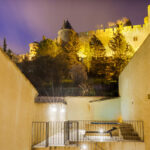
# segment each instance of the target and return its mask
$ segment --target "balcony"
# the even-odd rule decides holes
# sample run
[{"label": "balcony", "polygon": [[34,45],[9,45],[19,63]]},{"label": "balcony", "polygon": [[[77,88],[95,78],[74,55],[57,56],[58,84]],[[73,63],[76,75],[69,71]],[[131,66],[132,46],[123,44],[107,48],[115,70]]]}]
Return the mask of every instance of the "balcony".
[{"label": "balcony", "polygon": [[52,122],[33,122],[32,127],[32,145],[34,148],[37,147],[43,147],[64,146],[77,146],[82,144],[80,143],[91,142],[97,142],[95,143],[104,142],[118,142],[122,141],[139,142],[144,142],[144,131],[143,122],[141,121],[123,121],[120,123],[116,121],[98,121],[92,120],[88,121],[87,120],[83,121],[72,121]]}]

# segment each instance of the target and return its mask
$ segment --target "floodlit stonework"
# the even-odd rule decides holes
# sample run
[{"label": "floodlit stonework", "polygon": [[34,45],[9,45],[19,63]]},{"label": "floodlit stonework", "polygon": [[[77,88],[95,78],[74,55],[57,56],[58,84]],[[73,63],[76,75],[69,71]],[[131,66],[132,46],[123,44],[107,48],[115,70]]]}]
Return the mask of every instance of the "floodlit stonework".
[{"label": "floodlit stonework", "polygon": [[39,46],[39,43],[37,42],[32,42],[34,43],[30,43],[29,46],[29,60],[31,60],[36,54],[36,52]]},{"label": "floodlit stonework", "polygon": [[[15,65],[1,50],[0,53],[0,130],[0,145],[2,150],[45,150],[52,149],[59,150],[63,149],[78,150],[128,150],[150,150],[150,82],[150,32],[150,4],[148,7],[148,16],[144,18],[144,23],[141,27],[141,25],[122,27],[121,31],[128,43],[130,43],[136,52],[132,59],[122,72],[119,78],[119,87],[120,97],[116,98],[105,99],[104,97],[98,96],[77,96],[55,97],[37,97],[38,94],[36,90]],[[92,36],[96,35],[103,43],[110,56],[110,51],[108,45],[108,43],[116,29],[115,28],[105,29],[106,30],[101,29],[94,31],[79,33],[80,41],[84,42],[83,49],[89,41]],[[75,33],[70,24],[63,27],[58,33],[58,42],[62,40],[66,42],[70,40],[70,36]],[[30,46],[29,61],[36,55],[36,50],[38,49],[39,43],[35,42],[28,45]],[[116,126],[115,134],[111,135],[108,131]],[[144,121],[144,131],[143,128],[143,124],[138,125],[141,120]],[[129,131],[129,135],[127,140],[123,133],[124,131],[126,136]],[[71,137],[65,144],[66,136]],[[28,55],[24,55],[25,58]]]},{"label": "floodlit stonework", "polygon": [[[133,47],[134,51],[138,51],[137,50],[143,42],[147,36],[150,32],[150,4],[148,7],[148,17],[147,15],[144,19],[144,24],[142,25],[137,25],[121,27],[121,32],[124,36],[127,42],[128,43]],[[107,57],[112,55],[112,52],[108,45],[109,42],[113,36],[113,35],[116,30],[116,28],[107,28],[105,29],[99,29],[91,31],[83,32],[78,33],[80,42],[81,42],[81,48],[78,53],[79,57],[84,58],[87,56],[84,53],[84,52],[87,48],[88,43],[92,36],[95,35],[100,39],[106,50]],[[58,35],[56,39],[56,40],[58,43],[62,40],[66,42],[70,40],[70,35],[71,37],[74,33],[75,35],[75,30],[71,28],[64,27],[64,24],[63,27],[58,31]],[[29,44],[29,55],[30,59],[35,56],[36,52],[37,48],[38,50],[38,46],[37,42],[34,42]]]}]

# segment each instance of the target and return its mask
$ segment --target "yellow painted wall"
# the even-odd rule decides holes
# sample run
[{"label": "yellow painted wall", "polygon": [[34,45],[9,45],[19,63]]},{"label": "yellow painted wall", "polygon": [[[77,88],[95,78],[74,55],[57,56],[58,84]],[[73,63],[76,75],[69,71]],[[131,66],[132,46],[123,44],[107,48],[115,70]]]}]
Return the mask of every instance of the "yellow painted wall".
[{"label": "yellow painted wall", "polygon": [[150,34],[136,53],[134,56],[126,67],[121,74],[119,80],[119,88],[121,99],[121,105],[122,115],[124,120],[143,120],[144,122],[145,138],[146,146],[146,150],[150,150],[150,115],[150,98],[147,97],[150,93]]},{"label": "yellow painted wall", "polygon": [[92,117],[93,120],[118,120],[120,118],[121,114],[120,102],[120,98],[113,98],[115,99],[110,99],[102,101],[99,101],[91,103]]},{"label": "yellow painted wall", "polygon": [[100,100],[102,97],[97,96],[93,97],[83,96],[80,96],[76,97],[65,97],[65,99],[67,102],[67,120],[117,120],[120,116],[121,112],[120,105],[120,99],[107,100],[103,101],[98,101],[90,103],[90,101]]},{"label": "yellow painted wall", "polygon": [[[35,102],[34,107],[33,130],[34,130],[32,136],[33,134],[33,139],[32,141],[33,145],[37,144],[45,140],[46,136],[46,122],[49,122],[49,136],[51,136],[57,133],[63,126],[63,122],[58,122],[61,121],[66,121],[66,117],[67,109],[65,104],[61,103],[36,103]],[[54,125],[53,123],[52,121],[54,121]],[[35,122],[39,122],[38,124]],[[61,128],[60,127],[61,125]],[[41,134],[38,134],[39,133]]]},{"label": "yellow painted wall", "polygon": [[32,133],[31,126],[32,128],[33,111],[34,99],[37,94],[36,90],[34,88],[31,84],[20,71],[9,59],[1,50],[0,52],[0,149],[3,150],[30,150],[31,148],[31,137]]},{"label": "yellow painted wall", "polygon": [[54,104],[50,103],[35,103],[34,108],[34,120],[32,121],[42,121],[46,122],[51,121],[65,121],[66,119],[66,114],[67,110],[65,109],[67,109],[65,104],[59,103]]},{"label": "yellow painted wall", "polygon": [[[69,96],[64,98],[67,103],[67,105],[60,103],[53,104],[51,103],[35,103],[34,108],[34,117],[33,121],[42,121],[46,122],[51,121],[56,121],[75,120],[117,120],[120,116],[121,115],[120,100],[119,98],[106,100],[104,101],[96,101],[94,100],[99,100],[103,97],[95,96],[77,96],[69,97]],[[89,102],[92,101],[94,102]]]},{"label": "yellow painted wall", "polygon": [[82,96],[79,96],[75,97],[65,97],[65,99],[67,102],[67,120],[92,120],[91,103],[90,105],[89,101],[94,100],[100,99],[102,97],[92,97],[92,96],[90,97],[86,96],[88,97],[84,96],[86,97]]}]

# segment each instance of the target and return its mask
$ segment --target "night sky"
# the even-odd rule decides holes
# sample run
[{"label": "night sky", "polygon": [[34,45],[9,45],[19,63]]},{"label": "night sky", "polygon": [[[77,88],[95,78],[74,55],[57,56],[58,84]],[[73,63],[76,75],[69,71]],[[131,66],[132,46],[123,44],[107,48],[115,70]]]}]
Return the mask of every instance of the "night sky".
[{"label": "night sky", "polygon": [[108,22],[112,22],[122,18],[123,17],[129,17],[133,24],[143,24],[143,20],[146,15],[147,17],[147,5],[150,4],[150,0],[0,0],[0,44],[2,47],[3,39],[6,36],[8,47],[10,48],[16,53],[21,54],[19,53],[24,53],[28,51],[28,44],[34,41],[40,41],[43,35],[49,38],[53,39],[57,37],[57,32],[61,27],[64,19],[68,19],[74,28],[77,32],[81,32],[91,30],[96,30],[98,25],[103,24],[106,26]]}]

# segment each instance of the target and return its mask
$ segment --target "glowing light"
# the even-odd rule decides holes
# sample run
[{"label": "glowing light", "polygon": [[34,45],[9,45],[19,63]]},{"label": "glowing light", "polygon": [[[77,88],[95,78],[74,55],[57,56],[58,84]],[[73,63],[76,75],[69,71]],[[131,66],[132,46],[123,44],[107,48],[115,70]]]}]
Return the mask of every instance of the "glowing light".
[{"label": "glowing light", "polygon": [[79,57],[84,58],[87,56],[81,51],[80,51],[77,53]]},{"label": "glowing light", "polygon": [[81,146],[81,150],[87,150],[87,148],[88,148],[86,144],[84,144]]},{"label": "glowing light", "polygon": [[99,131],[99,133],[103,133],[104,131],[105,130],[101,128]]},{"label": "glowing light", "polygon": [[61,108],[61,110],[59,110],[63,113],[67,111],[66,110],[65,108]]},{"label": "glowing light", "polygon": [[54,105],[51,109],[52,112],[57,112],[57,109]]},{"label": "glowing light", "polygon": [[84,135],[85,134],[85,130],[79,130],[80,134]]}]

